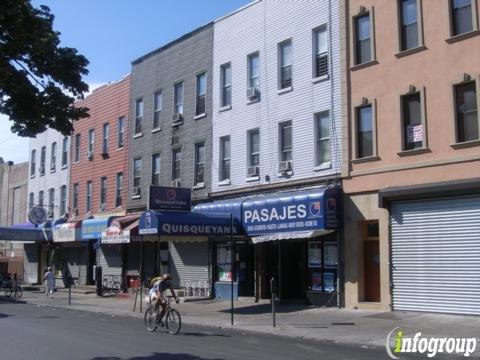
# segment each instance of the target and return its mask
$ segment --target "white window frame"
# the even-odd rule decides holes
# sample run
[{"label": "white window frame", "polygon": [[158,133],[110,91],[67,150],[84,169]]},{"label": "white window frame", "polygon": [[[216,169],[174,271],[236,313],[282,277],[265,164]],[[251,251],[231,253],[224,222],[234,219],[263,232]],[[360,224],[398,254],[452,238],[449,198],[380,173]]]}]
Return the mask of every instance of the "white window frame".
[{"label": "white window frame", "polygon": [[88,152],[94,153],[94,149],[95,133],[94,129],[89,129],[88,132]]},{"label": "white window frame", "polygon": [[[196,98],[195,107],[195,118],[199,118],[204,116],[206,115],[207,95],[207,73],[208,72],[204,71],[199,73],[196,76],[196,95],[195,100]],[[200,81],[203,76],[203,78],[205,83],[205,87],[204,92],[203,94],[200,93]],[[203,112],[199,112],[199,103],[201,100],[202,95],[203,96],[204,107]]]},{"label": "white window frame", "polygon": [[90,179],[86,184],[86,207],[85,207],[87,214],[89,211],[90,213],[92,209],[93,191],[93,183]]},{"label": "white window frame", "polygon": [[143,128],[144,103],[143,98],[139,98],[135,100],[135,113],[134,132],[134,136],[136,136],[142,134]]},{"label": "white window frame", "polygon": [[[161,177],[160,179],[161,173],[161,169],[160,171],[161,165],[161,154],[159,153],[154,153],[153,155],[152,153],[151,172],[151,184],[154,185],[160,185]],[[158,169],[155,164],[155,160],[158,158],[159,160]],[[158,181],[155,182],[155,177],[158,177]]]},{"label": "white window frame", "polygon": [[[319,80],[323,79],[328,78],[330,69],[329,48],[329,33],[327,24],[323,24],[312,30],[312,42],[313,40],[312,48],[313,52],[312,67],[312,76],[314,80]],[[317,63],[317,59],[322,57],[326,58],[327,65],[327,69],[325,74],[320,75],[317,71],[318,70]],[[318,36],[323,32],[325,32],[326,42],[326,51],[320,52],[318,45]]]},{"label": "white window frame", "polygon": [[81,134],[76,134],[75,137],[75,162],[77,163],[80,161],[81,155],[80,156],[81,150]]},{"label": "white window frame", "polygon": [[115,203],[115,207],[121,207],[123,202],[122,192],[123,190],[123,172],[119,172],[116,174]]},{"label": "white window frame", "polygon": [[[278,84],[278,90],[285,90],[293,88],[293,43],[292,39],[286,39],[278,44]],[[283,70],[288,67],[290,67],[290,83],[284,86],[283,82],[286,81],[283,77]],[[289,61],[285,61],[283,54],[284,49],[288,44],[291,50],[290,51],[290,57]]]},{"label": "white window frame", "polygon": [[[220,65],[220,105],[223,109],[227,108],[231,108],[232,104],[232,67],[230,62]],[[228,69],[230,72],[230,80],[227,84],[226,73]],[[228,102],[224,101],[227,99],[226,93],[228,88],[228,92],[229,90]]]},{"label": "white window frame", "polygon": [[[132,171],[133,179],[133,187],[141,187],[141,179],[143,162],[141,157],[133,159],[133,167]],[[138,162],[139,160],[139,171],[137,174],[136,171],[135,163]]]},{"label": "white window frame", "polygon": [[67,194],[67,190],[66,185],[62,185],[60,188],[60,214],[58,215],[63,216],[66,212],[66,208]]},{"label": "white window frame", "polygon": [[[231,139],[230,135],[228,135],[220,138],[220,172],[219,181],[229,181],[231,176]],[[229,146],[229,152],[228,157],[226,156],[225,151],[225,144],[228,140]],[[228,162],[228,178],[225,174],[226,168],[227,170],[226,162]]]},{"label": "white window frame", "polygon": [[55,142],[54,141],[51,145],[51,152],[50,167],[50,171],[52,172],[56,171],[56,166],[57,148],[57,143]]},{"label": "white window frame", "polygon": [[[248,55],[247,56],[247,87],[250,88],[256,88],[259,92],[260,88],[260,53],[261,52],[257,51]],[[258,74],[257,76],[253,76],[253,59],[254,59],[257,58],[258,60]],[[255,79],[258,79],[258,85],[255,85]]]},{"label": "white window frame", "polygon": [[[279,161],[292,161],[293,159],[293,127],[292,122],[290,119],[289,121],[285,121],[278,124],[278,135]],[[291,138],[290,140],[291,146],[289,149],[286,147],[284,135],[284,130],[289,127],[290,129]],[[285,154],[290,154],[290,159],[287,159],[288,156]]]},{"label": "white window frame", "polygon": [[[184,106],[184,82],[182,81],[178,81],[180,82],[176,82],[173,86],[173,100],[174,98],[173,105],[173,113],[176,114],[182,114],[183,116]],[[177,92],[177,88],[181,88],[181,92]],[[179,97],[178,94],[182,94]]]},{"label": "white window frame", "polygon": [[32,149],[31,151],[30,168],[30,176],[33,177],[35,176],[36,172],[36,149]]},{"label": "white window frame", "polygon": [[[172,149],[172,170],[171,179],[174,180],[180,180],[181,178],[182,158],[182,149],[181,147],[177,147]],[[178,161],[180,166],[179,165],[178,177],[175,176],[175,165]],[[177,155],[180,154],[180,160],[178,160]]]},{"label": "white window frame", "polygon": [[[199,143],[195,143],[194,150],[194,186],[199,187],[203,187],[205,183],[205,173],[206,169],[205,162],[205,142],[197,142]],[[202,165],[203,167],[203,177],[202,181],[198,181],[197,176],[199,169]],[[203,162],[199,161],[199,154],[200,148],[203,148]]]},{"label": "white window frame", "polygon": [[104,154],[108,154],[109,152],[109,143],[110,129],[110,125],[107,121],[107,123],[104,123],[102,128],[103,130],[102,150],[103,155]]},{"label": "white window frame", "polygon": [[[108,180],[106,176],[102,176],[100,180],[100,211],[103,211],[106,210],[107,203],[108,185]],[[102,209],[103,206],[103,210]]]},{"label": "white window frame", "polygon": [[153,113],[152,126],[152,130],[156,130],[161,129],[161,120],[160,118],[163,105],[163,93],[161,89],[158,90],[153,93]]},{"label": "white window frame", "polygon": [[73,208],[78,210],[79,206],[79,183],[74,183],[73,186],[73,192],[72,196]]},{"label": "white window frame", "polygon": [[62,160],[61,164],[63,169],[68,165],[68,161],[69,143],[69,139],[68,137],[64,137],[62,141]]},{"label": "white window frame", "polygon": [[[331,164],[331,138],[332,122],[331,115],[329,110],[319,112],[314,115],[315,127],[314,125],[315,133],[315,169],[320,170],[320,169],[329,168]],[[328,119],[329,131],[328,136],[319,137],[320,129],[320,125],[319,123],[320,119],[325,117],[325,115]],[[323,147],[319,144],[323,142],[328,142],[329,146],[328,145],[329,157],[328,155],[329,161],[321,161],[320,153],[320,149]]]},{"label": "white window frame", "polygon": [[[261,154],[260,145],[260,132],[259,128],[254,128],[256,129],[251,129],[247,131],[247,151],[248,149],[247,157],[248,155],[247,163],[249,167],[252,166],[256,166],[260,167],[260,152]],[[253,146],[253,136],[256,132],[258,135],[258,152],[255,152],[252,150]],[[253,164],[252,160],[254,156],[258,156],[258,164]]]}]

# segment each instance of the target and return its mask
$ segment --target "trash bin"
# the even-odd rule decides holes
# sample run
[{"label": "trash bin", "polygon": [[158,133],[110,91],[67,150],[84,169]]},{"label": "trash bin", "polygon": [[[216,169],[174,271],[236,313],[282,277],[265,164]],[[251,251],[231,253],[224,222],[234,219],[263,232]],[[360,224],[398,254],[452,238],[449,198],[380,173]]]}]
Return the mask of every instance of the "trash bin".
[{"label": "trash bin", "polygon": [[97,296],[103,296],[103,292],[102,275],[102,267],[100,266],[95,266],[94,268],[96,284],[96,290]]}]

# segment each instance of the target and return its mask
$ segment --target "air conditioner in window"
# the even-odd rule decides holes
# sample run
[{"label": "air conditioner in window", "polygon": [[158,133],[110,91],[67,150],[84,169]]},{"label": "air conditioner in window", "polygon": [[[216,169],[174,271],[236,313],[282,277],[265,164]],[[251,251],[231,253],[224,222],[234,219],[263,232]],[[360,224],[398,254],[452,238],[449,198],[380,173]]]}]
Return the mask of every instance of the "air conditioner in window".
[{"label": "air conditioner in window", "polygon": [[172,125],[173,127],[177,126],[182,125],[183,121],[183,115],[180,113],[174,113],[172,116]]},{"label": "air conditioner in window", "polygon": [[106,209],[106,204],[105,203],[101,203],[100,206],[100,211],[105,211]]},{"label": "air conditioner in window", "polygon": [[259,98],[260,94],[259,89],[256,87],[252,87],[247,89],[247,98],[250,100],[257,100]]},{"label": "air conditioner in window", "polygon": [[280,161],[278,165],[278,172],[283,173],[284,173],[288,172],[292,170],[292,162],[290,161]]},{"label": "air conditioner in window", "polygon": [[141,188],[139,187],[133,187],[132,192],[132,196],[135,197],[140,197],[141,195]]},{"label": "air conditioner in window", "polygon": [[92,160],[93,158],[93,151],[87,151],[87,158],[88,160]]},{"label": "air conditioner in window", "polygon": [[39,168],[39,172],[41,175],[45,174],[45,167],[44,165],[40,165]]},{"label": "air conditioner in window", "polygon": [[248,177],[250,177],[259,176],[259,166],[249,166],[247,170]]},{"label": "air conditioner in window", "polygon": [[172,180],[170,186],[173,187],[180,187],[180,180],[178,179],[174,179],[176,180]]}]

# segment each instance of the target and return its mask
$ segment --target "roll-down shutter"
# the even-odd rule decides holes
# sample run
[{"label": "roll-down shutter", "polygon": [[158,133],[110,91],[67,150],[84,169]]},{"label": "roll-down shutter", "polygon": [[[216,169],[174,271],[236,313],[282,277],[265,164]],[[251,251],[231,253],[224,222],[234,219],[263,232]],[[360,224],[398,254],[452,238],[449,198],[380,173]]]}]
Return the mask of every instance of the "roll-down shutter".
[{"label": "roll-down shutter", "polygon": [[209,281],[208,241],[194,242],[171,241],[170,248],[172,279],[176,286],[184,286],[186,281],[187,282]]},{"label": "roll-down shutter", "polygon": [[102,267],[102,275],[115,275],[122,276],[122,252],[121,246],[123,245],[117,244],[110,244],[108,245],[102,245],[100,253],[100,264]]},{"label": "roll-down shutter", "polygon": [[458,197],[431,200],[402,202],[393,202],[391,208],[391,240],[393,299],[394,310],[404,310],[472,314],[480,314],[480,197]]}]

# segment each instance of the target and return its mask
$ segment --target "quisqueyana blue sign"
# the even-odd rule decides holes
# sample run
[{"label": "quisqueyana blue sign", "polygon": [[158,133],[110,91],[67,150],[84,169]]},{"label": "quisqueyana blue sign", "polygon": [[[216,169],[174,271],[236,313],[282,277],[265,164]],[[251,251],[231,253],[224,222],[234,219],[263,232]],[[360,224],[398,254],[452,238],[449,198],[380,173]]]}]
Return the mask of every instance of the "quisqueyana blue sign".
[{"label": "quisqueyana blue sign", "polygon": [[149,210],[162,210],[185,211],[191,211],[191,190],[188,188],[183,188],[169,187],[157,186],[151,185],[149,191]]}]

